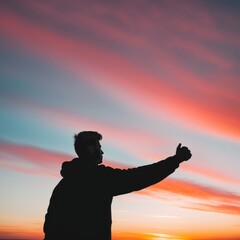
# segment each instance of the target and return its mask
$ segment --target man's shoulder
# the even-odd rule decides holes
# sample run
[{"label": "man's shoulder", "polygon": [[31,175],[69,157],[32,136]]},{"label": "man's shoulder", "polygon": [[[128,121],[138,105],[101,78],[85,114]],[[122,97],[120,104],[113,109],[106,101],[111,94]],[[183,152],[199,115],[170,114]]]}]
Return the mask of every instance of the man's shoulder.
[{"label": "man's shoulder", "polygon": [[114,170],[112,167],[104,165],[105,164],[100,164],[102,165],[98,165],[97,169],[100,171],[110,171]]},{"label": "man's shoulder", "polygon": [[115,174],[120,171],[122,171],[122,170],[118,168],[114,168],[110,166],[107,166],[103,164],[102,164],[97,167],[97,168],[100,173],[107,174],[112,175],[110,174]]}]

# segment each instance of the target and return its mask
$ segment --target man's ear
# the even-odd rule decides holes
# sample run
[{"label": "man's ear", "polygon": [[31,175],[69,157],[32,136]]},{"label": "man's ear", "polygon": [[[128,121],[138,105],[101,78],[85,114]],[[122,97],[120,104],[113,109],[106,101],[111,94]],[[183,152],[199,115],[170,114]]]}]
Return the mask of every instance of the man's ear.
[{"label": "man's ear", "polygon": [[86,149],[89,153],[94,154],[95,150],[94,146],[92,145],[86,145]]}]

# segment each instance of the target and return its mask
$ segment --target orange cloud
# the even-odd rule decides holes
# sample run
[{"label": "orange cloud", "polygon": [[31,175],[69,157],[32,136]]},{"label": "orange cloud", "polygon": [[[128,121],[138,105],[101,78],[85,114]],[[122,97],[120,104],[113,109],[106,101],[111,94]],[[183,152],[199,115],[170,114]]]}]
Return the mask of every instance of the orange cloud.
[{"label": "orange cloud", "polygon": [[[214,212],[231,214],[238,215],[240,214],[240,209],[239,205],[240,199],[240,195],[239,195],[212,187],[204,186],[194,183],[189,183],[191,182],[169,178],[165,180],[146,189],[137,193],[141,194],[148,195],[155,197],[157,197],[156,193],[161,192],[165,192],[182,196],[199,202],[194,204],[189,201],[188,206],[180,206],[186,208],[203,211],[210,211]],[[174,197],[172,196],[169,198],[173,199]],[[211,204],[208,203],[211,202]]]},{"label": "orange cloud", "polygon": [[38,240],[43,239],[43,234],[40,228],[42,228],[43,227],[39,225],[41,224],[37,224],[36,227],[33,223],[31,226],[21,225],[7,225],[4,224],[0,225],[0,239],[5,240],[23,239],[28,240],[34,240],[32,239]]},{"label": "orange cloud", "polygon": [[240,200],[240,196],[236,194],[229,192],[217,189],[212,187],[204,186],[195,183],[191,183],[187,181],[172,179],[173,178],[168,178],[160,183],[152,186],[148,189],[153,191],[155,192],[164,191],[169,192],[175,194],[182,195],[188,197],[206,201],[210,200],[225,203],[223,202],[228,202],[233,204],[237,204]]},{"label": "orange cloud", "polygon": [[218,204],[220,205],[208,204],[194,204],[190,206],[184,206],[183,208],[191,209],[193,210],[204,211],[217,212],[229,214],[236,215],[240,215],[240,206],[238,205]]}]

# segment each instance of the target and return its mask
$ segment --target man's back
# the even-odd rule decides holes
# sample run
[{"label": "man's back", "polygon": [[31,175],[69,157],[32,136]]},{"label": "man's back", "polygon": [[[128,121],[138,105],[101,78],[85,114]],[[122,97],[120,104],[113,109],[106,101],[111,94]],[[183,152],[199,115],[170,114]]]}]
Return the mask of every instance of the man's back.
[{"label": "man's back", "polygon": [[102,166],[87,168],[77,164],[71,164],[74,170],[67,173],[62,173],[64,177],[55,188],[51,197],[44,227],[44,231],[46,234],[45,240],[59,239],[57,240],[66,239],[76,240],[83,239],[93,239],[103,240],[111,239],[111,204],[113,196],[107,183],[107,172],[104,166]]}]

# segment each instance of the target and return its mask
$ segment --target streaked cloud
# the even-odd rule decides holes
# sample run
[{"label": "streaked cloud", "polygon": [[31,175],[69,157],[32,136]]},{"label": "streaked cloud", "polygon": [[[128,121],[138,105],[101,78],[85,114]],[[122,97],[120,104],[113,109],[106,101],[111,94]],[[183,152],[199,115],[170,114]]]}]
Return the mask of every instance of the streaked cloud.
[{"label": "streaked cloud", "polygon": [[240,207],[239,205],[221,204],[215,205],[217,204],[194,204],[189,206],[183,207],[185,208],[194,210],[203,211],[217,212],[222,213],[237,215],[240,215]]},{"label": "streaked cloud", "polygon": [[[14,39],[18,36],[18,41],[36,53],[47,59],[52,59],[54,63],[76,74],[80,73],[80,66],[91,75],[99,75],[98,80],[90,83],[121,95],[125,92],[130,93],[125,95],[129,102],[139,110],[143,109],[147,113],[158,118],[163,117],[155,111],[161,106],[169,118],[178,118],[183,124],[217,134],[225,134],[235,138],[239,138],[238,132],[240,115],[235,110],[239,104],[238,95],[236,89],[239,85],[234,74],[235,70],[231,70],[231,75],[225,69],[235,69],[235,59],[231,59],[211,48],[204,41],[213,41],[219,38],[224,38],[223,29],[217,26],[217,20],[207,12],[200,12],[197,16],[188,13],[188,17],[193,19],[191,26],[184,18],[180,20],[176,18],[171,19],[169,29],[171,25],[177,29],[177,33],[169,33],[169,40],[159,38],[162,45],[167,47],[166,51],[157,44],[151,41],[153,36],[139,32],[142,42],[138,43],[142,49],[138,49],[148,60],[151,67],[146,65],[144,69],[139,60],[135,58],[136,50],[135,44],[130,39],[133,35],[124,27],[130,19],[120,14],[114,4],[106,8],[95,2],[89,5],[83,5],[83,9],[97,12],[96,16],[89,17],[87,13],[79,14],[69,20],[66,14],[62,12],[56,12],[51,4],[47,5],[44,3],[41,9],[47,16],[52,18],[52,25],[40,21],[36,18],[30,21],[15,10],[3,11],[4,20],[1,25],[2,32],[7,36]],[[188,69],[185,52],[189,53],[191,58],[198,57],[206,64],[210,61],[214,66],[204,74],[197,72],[192,68]],[[87,29],[85,35],[71,35],[71,28],[68,36],[58,27],[55,19],[60,19],[62,24],[74,26],[77,31],[80,19],[87,26],[93,27]],[[104,38],[107,34],[112,42],[124,39],[133,47],[130,60],[125,51],[114,51],[110,44],[104,45]],[[196,25],[207,27],[209,31],[203,30],[206,34],[201,33],[201,38],[195,34],[196,39],[189,42],[187,35],[196,32]],[[221,74],[224,81],[230,76],[233,84],[215,84]],[[107,26],[105,17],[114,18],[113,14],[116,10],[119,14],[115,17],[117,27],[108,21]],[[157,17],[164,20],[168,17],[161,11],[152,15],[152,18]],[[152,23],[155,32],[168,27],[163,24],[157,25]],[[90,34],[95,34],[99,42],[89,40]],[[169,79],[176,78],[180,84],[173,84]],[[171,4],[164,3],[163,8],[171,9]],[[129,13],[136,14],[130,3]],[[41,3],[30,5],[37,11],[36,6]],[[187,9],[195,7],[191,3]],[[184,118],[184,122],[182,116],[188,115],[188,119]],[[90,69],[94,69],[94,73],[90,73]],[[113,31],[123,31],[117,34]],[[201,65],[195,58],[196,64]],[[204,16],[204,23],[200,16]],[[178,51],[180,48],[184,56]],[[102,43],[99,34],[102,34]],[[131,23],[128,27],[132,30]],[[154,11],[150,7],[149,12]],[[214,30],[215,34],[210,30]]]},{"label": "streaked cloud", "polygon": [[156,192],[161,191],[165,191],[170,192],[176,194],[183,195],[187,197],[194,198],[202,200],[211,200],[209,199],[216,201],[226,202],[226,201],[230,203],[236,204],[240,201],[240,196],[236,194],[222,190],[211,187],[200,185],[196,183],[192,183],[188,181],[174,179],[170,178],[172,179],[167,179],[163,181],[159,184],[151,186],[150,189],[156,191]]},{"label": "streaked cloud", "polygon": [[[181,207],[186,208],[203,211],[209,211],[221,213],[233,214],[240,215],[239,207],[240,195],[212,187],[206,186],[177,179],[169,178],[157,184],[152,186],[145,190],[144,190],[143,194],[148,194],[148,191],[161,192],[161,191],[168,192],[174,194],[181,195],[190,199],[199,201],[196,203],[191,203],[191,200],[185,201],[185,206]],[[208,204],[210,200],[211,204]]]},{"label": "streaked cloud", "polygon": [[223,182],[239,185],[240,183],[240,179],[229,174],[227,174],[222,171],[213,169],[214,168],[210,167],[207,168],[199,165],[193,164],[190,166],[189,166],[185,164],[181,168],[186,171],[192,173],[197,174],[201,176],[208,177],[208,178]]}]

